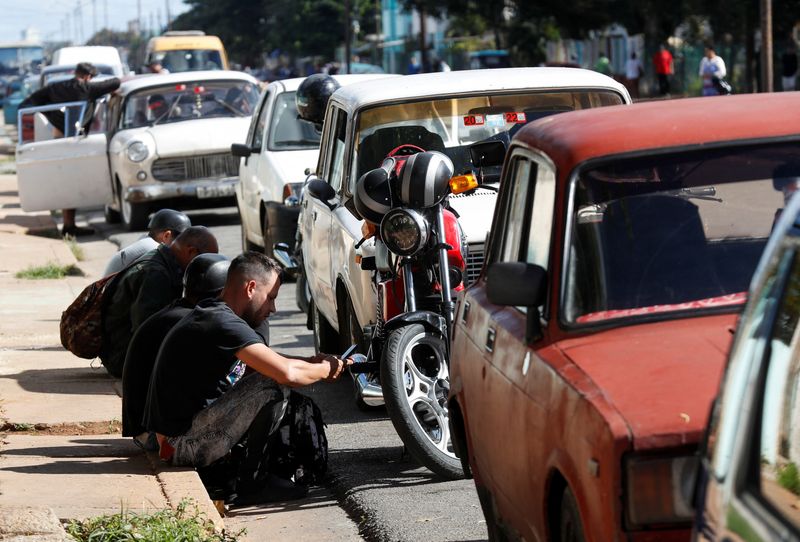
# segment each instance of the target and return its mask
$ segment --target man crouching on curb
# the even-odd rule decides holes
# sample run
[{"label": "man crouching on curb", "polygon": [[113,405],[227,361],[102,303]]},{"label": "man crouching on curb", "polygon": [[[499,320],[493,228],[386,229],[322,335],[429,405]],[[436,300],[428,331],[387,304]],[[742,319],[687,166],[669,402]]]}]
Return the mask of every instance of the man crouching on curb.
[{"label": "man crouching on curb", "polygon": [[[286,409],[289,387],[305,386],[321,380],[334,381],[352,360],[342,360],[330,355],[320,354],[307,358],[286,357],[270,349],[253,329],[275,311],[275,302],[280,285],[280,268],[274,260],[256,252],[247,252],[232,260],[223,292],[218,299],[203,301],[176,325],[165,338],[158,355],[149,388],[145,417],[145,428],[158,434],[162,458],[171,460],[173,465],[204,467],[225,456],[244,434],[248,433],[246,457],[240,465],[236,488],[236,495],[257,494],[267,481],[267,441],[279,424]],[[238,358],[254,371],[232,386],[226,378]]]}]

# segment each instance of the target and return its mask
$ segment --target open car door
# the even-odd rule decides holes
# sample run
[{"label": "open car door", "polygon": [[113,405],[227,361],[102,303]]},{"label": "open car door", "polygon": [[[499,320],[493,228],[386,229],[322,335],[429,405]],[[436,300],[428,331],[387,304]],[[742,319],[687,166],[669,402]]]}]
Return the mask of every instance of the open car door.
[{"label": "open car door", "polygon": [[[53,139],[27,141],[23,140],[23,130],[19,130],[20,140],[16,149],[16,163],[19,193],[22,209],[27,212],[49,210],[92,207],[112,203],[113,196],[107,152],[107,138],[105,130],[105,122],[96,117],[88,133]],[[71,113],[66,115],[64,133],[70,134],[68,128],[71,120],[82,119],[86,108],[86,103],[70,103],[28,108],[19,111],[20,119],[27,115],[64,108]],[[100,104],[97,109],[97,117],[105,114],[105,104]]]}]

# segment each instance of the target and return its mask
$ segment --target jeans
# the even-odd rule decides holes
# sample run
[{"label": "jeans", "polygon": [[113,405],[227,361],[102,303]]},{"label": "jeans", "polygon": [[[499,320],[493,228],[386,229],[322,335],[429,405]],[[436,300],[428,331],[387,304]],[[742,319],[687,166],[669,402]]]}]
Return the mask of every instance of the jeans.
[{"label": "jeans", "polygon": [[223,457],[248,433],[248,463],[255,463],[259,466],[266,451],[266,443],[269,437],[278,427],[286,411],[289,394],[289,389],[258,373],[253,373],[243,378],[229,391],[195,415],[190,428],[185,434],[167,439],[170,445],[175,449],[172,459],[172,464],[178,466],[205,467]]}]

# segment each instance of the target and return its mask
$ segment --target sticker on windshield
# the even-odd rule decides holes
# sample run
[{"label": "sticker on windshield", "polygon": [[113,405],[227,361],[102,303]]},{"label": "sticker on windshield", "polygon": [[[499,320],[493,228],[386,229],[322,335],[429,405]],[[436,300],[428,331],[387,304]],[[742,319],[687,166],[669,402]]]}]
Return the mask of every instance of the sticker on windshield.
[{"label": "sticker on windshield", "polygon": [[505,123],[526,123],[526,114],[523,112],[509,112],[505,114]]},{"label": "sticker on windshield", "polygon": [[464,126],[483,126],[485,123],[485,119],[483,115],[477,114],[479,115],[468,115],[463,117]]},{"label": "sticker on windshield", "polygon": [[486,115],[486,124],[491,127],[495,127],[504,128],[506,123],[505,119],[503,114],[495,114],[491,115]]}]

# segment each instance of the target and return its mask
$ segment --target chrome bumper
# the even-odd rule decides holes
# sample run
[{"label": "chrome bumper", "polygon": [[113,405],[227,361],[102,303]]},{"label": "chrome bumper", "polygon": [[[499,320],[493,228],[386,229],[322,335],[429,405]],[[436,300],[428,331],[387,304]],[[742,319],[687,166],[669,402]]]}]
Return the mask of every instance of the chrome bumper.
[{"label": "chrome bumper", "polygon": [[198,188],[225,187],[231,186],[231,191],[229,195],[232,197],[236,194],[233,189],[239,180],[237,176],[228,178],[216,179],[202,179],[190,181],[168,182],[158,182],[158,184],[152,184],[141,186],[128,187],[125,191],[125,200],[134,203],[138,203],[165,199],[185,197],[197,198],[197,194]]}]

